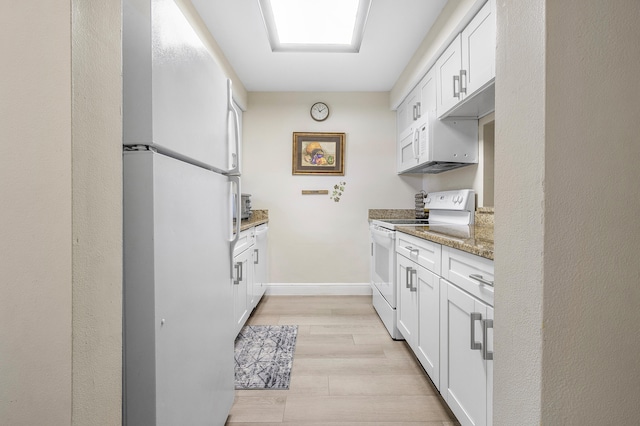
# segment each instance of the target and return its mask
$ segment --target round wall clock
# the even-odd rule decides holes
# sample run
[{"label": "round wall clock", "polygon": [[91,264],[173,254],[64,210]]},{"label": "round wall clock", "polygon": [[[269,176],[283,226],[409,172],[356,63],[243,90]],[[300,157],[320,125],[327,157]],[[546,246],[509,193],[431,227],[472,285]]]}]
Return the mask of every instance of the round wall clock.
[{"label": "round wall clock", "polygon": [[321,102],[317,102],[312,105],[310,112],[312,118],[317,121],[323,121],[327,119],[329,115],[329,107],[325,103]]}]

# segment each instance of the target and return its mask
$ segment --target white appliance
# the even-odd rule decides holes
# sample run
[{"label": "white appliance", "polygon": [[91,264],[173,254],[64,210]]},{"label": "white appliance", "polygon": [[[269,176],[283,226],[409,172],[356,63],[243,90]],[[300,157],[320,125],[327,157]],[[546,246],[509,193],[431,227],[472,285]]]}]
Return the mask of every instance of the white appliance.
[{"label": "white appliance", "polygon": [[238,113],[233,106],[230,83],[173,0],[124,0],[123,5],[123,109],[124,331],[123,425],[224,425],[234,399],[234,351],[232,276],[231,260],[240,222],[232,220],[233,204],[239,210],[240,197]]},{"label": "white appliance", "polygon": [[474,223],[475,205],[475,192],[470,189],[457,190],[428,193],[425,197],[425,207],[429,209],[429,219],[383,219],[373,220],[370,225],[371,243],[371,283],[373,298],[373,305],[392,338],[396,340],[404,339],[397,327],[397,305],[398,291],[396,279],[396,226],[428,226],[432,231],[448,234],[450,229],[456,230],[454,235],[460,239],[464,231],[468,232],[468,226]]}]

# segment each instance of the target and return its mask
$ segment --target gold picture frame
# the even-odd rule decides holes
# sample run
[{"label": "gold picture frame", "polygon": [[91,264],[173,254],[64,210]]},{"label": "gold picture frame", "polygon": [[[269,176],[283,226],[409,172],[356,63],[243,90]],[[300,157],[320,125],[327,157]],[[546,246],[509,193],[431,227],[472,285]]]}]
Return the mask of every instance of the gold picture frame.
[{"label": "gold picture frame", "polygon": [[340,176],[344,176],[344,159],[345,133],[294,132],[293,135],[292,175],[319,175]]}]

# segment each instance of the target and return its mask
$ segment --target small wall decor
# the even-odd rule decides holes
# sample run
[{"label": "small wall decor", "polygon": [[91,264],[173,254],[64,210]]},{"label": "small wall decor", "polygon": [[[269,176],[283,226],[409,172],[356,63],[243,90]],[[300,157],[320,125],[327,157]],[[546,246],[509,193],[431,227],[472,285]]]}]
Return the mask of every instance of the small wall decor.
[{"label": "small wall decor", "polygon": [[344,175],[344,155],[345,133],[330,133],[294,132],[293,135],[292,175]]},{"label": "small wall decor", "polygon": [[342,196],[345,189],[346,183],[347,182],[342,181],[335,185],[334,185],[332,194],[330,197],[333,201],[338,202],[340,201],[340,197]]}]

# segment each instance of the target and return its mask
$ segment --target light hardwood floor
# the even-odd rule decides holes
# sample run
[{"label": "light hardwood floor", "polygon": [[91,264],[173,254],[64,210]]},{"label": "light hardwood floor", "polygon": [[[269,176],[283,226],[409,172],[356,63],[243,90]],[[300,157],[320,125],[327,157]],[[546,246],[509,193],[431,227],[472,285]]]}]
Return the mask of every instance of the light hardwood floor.
[{"label": "light hardwood floor", "polygon": [[373,309],[370,296],[265,296],[246,323],[259,325],[298,325],[298,335],[289,390],[237,390],[234,404],[226,424],[230,426],[267,426],[271,425],[334,426],[414,426],[459,425],[404,341],[393,341]]}]

